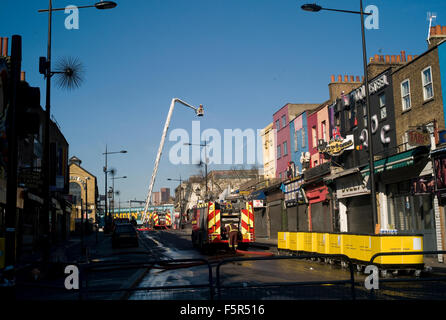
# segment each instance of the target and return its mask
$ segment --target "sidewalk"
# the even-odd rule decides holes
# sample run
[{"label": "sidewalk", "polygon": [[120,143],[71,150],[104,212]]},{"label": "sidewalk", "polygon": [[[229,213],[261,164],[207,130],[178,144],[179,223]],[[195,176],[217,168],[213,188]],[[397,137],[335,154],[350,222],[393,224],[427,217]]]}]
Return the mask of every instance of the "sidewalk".
[{"label": "sidewalk", "polygon": [[[111,245],[111,236],[99,231],[84,237],[84,245],[87,249],[86,256],[82,257],[80,236],[73,236],[70,240],[56,246],[51,250],[50,265],[49,270],[44,270],[40,257],[36,254],[28,257],[28,261],[19,265],[16,274],[16,300],[76,300],[80,298],[80,290],[66,290],[64,282],[68,275],[64,273],[65,267],[70,264],[75,264],[81,267],[95,265],[100,266],[112,263],[139,262],[144,262],[150,259],[149,251],[140,240],[139,248],[125,248],[113,249]],[[147,269],[140,269],[136,268],[103,272],[88,272],[88,288],[93,289],[119,289],[132,287],[146,274]],[[82,299],[118,300],[126,297],[126,291],[113,292],[84,295]],[[33,279],[33,269],[39,274],[39,280]],[[86,275],[81,273],[81,278],[85,282]]]}]

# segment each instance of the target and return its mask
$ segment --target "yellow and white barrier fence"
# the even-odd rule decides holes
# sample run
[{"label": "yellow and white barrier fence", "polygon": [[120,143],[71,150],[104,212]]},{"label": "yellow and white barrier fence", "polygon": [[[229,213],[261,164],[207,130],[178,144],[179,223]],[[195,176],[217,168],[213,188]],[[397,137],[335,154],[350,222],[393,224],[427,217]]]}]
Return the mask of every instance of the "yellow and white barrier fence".
[{"label": "yellow and white barrier fence", "polygon": [[[387,252],[419,252],[423,251],[423,235],[365,235],[359,234],[337,233],[299,232],[278,232],[278,249],[293,252],[317,253],[322,254],[342,254],[347,256],[354,261],[369,262],[374,254]],[[375,259],[375,264],[390,265],[420,265],[424,263],[423,255],[395,255],[391,256],[380,256]]]}]

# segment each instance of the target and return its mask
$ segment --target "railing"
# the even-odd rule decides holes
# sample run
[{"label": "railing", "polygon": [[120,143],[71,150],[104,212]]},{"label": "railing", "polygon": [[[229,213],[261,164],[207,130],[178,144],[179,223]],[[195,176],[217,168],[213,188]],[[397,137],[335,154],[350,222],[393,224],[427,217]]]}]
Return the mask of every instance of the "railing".
[{"label": "railing", "polygon": [[221,299],[221,295],[222,289],[240,289],[249,287],[245,283],[241,285],[223,286],[221,282],[221,278],[220,269],[222,265],[233,262],[257,261],[276,260],[296,260],[314,258],[328,258],[344,260],[348,263],[350,274],[350,279],[342,280],[320,281],[289,282],[283,283],[264,283],[255,285],[256,288],[268,288],[280,286],[292,287],[297,286],[320,285],[336,285],[349,284],[351,288],[351,299],[356,300],[354,272],[353,263],[349,257],[345,255],[315,254],[305,254],[307,255],[291,256],[281,256],[259,257],[238,258],[226,259],[217,264],[216,273],[216,286],[218,298]]},{"label": "railing", "polygon": [[[23,288],[35,288],[38,295],[41,290],[70,293],[69,298],[82,300],[93,299],[95,294],[105,294],[109,297],[114,293],[124,293],[123,297],[128,298],[131,293],[140,292],[178,292],[183,294],[192,290],[201,293],[200,299],[210,300],[219,299],[234,299],[246,292],[254,299],[256,294],[266,290],[277,290],[292,299],[301,297],[308,300],[307,294],[298,295],[294,288],[317,288],[317,294],[323,290],[332,290],[341,286],[343,291],[325,291],[331,294],[330,299],[340,299],[345,295],[345,299],[374,298],[381,294],[384,299],[393,298],[428,298],[440,299],[446,298],[446,276],[440,276],[436,275],[427,277],[383,278],[378,279],[380,284],[389,286],[376,289],[366,290],[355,277],[354,261],[344,254],[323,254],[313,253],[294,256],[243,257],[226,259],[216,262],[212,262],[206,259],[188,259],[156,260],[137,263],[131,262],[94,262],[86,264],[73,263],[80,271],[79,290],[68,291],[64,286],[63,279],[61,284],[42,284],[27,282],[16,284]],[[222,266],[231,263],[237,275],[243,276],[246,270],[242,263],[251,262],[315,259],[313,258],[329,259],[343,262],[348,265],[349,277],[342,280],[294,281],[255,283],[246,282],[223,284]],[[145,270],[158,269],[188,269],[201,266],[207,267],[203,274],[208,280],[197,284],[149,286],[141,286],[141,281],[147,272],[142,272],[140,278],[136,280],[133,286],[122,288],[95,288],[91,286],[92,274],[137,269]],[[370,260],[368,265],[376,265],[382,270],[387,268],[392,270],[392,266],[377,264],[374,261],[381,256],[430,255],[446,254],[446,251],[420,251],[416,252],[385,252],[374,254]],[[408,287],[401,287],[401,283],[409,283]],[[212,267],[216,268],[214,280]],[[259,277],[254,268],[252,274]],[[74,291],[78,296],[70,294]],[[426,286],[419,286],[424,282]],[[189,294],[188,299],[192,299]],[[320,299],[324,299],[321,295]]]}]

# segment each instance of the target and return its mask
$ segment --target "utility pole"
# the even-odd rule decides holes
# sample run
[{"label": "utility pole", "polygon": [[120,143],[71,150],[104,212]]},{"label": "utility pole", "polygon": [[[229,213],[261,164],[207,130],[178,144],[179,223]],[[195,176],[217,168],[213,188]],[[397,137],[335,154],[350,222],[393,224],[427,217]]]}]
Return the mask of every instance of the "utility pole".
[{"label": "utility pole", "polygon": [[16,224],[17,216],[16,212],[17,208],[17,151],[16,110],[17,112],[18,89],[20,78],[22,54],[22,49],[21,36],[15,35],[12,36],[11,55],[11,72],[10,107],[7,114],[9,126],[7,128],[8,149],[7,170],[7,190],[6,194],[7,198],[6,213],[5,221],[6,231],[5,265],[6,269],[14,270],[16,259]]}]

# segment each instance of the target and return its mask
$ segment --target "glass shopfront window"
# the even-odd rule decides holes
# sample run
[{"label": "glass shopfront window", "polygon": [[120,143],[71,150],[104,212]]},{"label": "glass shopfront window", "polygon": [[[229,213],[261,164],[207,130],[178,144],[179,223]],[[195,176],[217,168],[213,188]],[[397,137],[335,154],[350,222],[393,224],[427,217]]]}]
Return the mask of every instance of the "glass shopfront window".
[{"label": "glass shopfront window", "polygon": [[391,229],[395,228],[399,231],[417,231],[430,230],[434,228],[433,217],[434,213],[433,202],[433,194],[415,194],[410,192],[410,180],[402,183],[388,185],[388,219]]},{"label": "glass shopfront window", "polygon": [[397,229],[399,233],[424,234],[424,250],[435,250],[435,234],[434,211],[434,193],[418,193],[412,188],[414,181],[405,181],[405,182],[387,185],[388,219],[389,229]]}]

